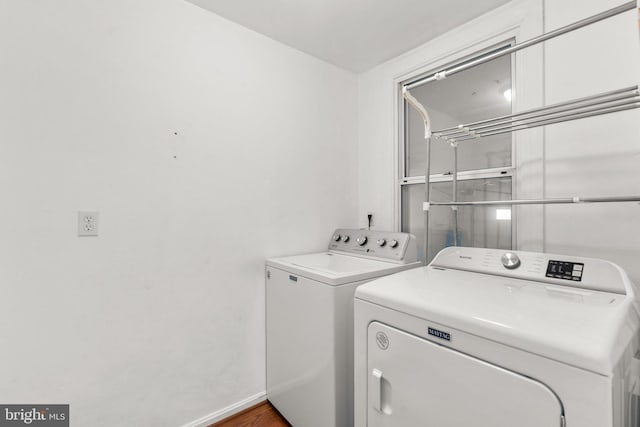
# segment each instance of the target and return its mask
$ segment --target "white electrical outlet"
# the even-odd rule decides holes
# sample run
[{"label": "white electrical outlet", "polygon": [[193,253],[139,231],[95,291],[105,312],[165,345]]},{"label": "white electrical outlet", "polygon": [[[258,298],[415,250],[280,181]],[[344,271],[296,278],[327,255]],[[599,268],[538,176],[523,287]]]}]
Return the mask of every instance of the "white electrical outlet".
[{"label": "white electrical outlet", "polygon": [[78,211],[78,237],[89,236],[98,236],[98,226],[99,212]]}]

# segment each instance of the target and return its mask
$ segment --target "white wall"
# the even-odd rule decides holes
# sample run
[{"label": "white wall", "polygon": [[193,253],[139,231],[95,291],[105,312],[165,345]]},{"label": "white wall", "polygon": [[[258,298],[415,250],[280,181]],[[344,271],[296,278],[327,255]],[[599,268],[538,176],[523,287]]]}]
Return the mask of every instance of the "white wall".
[{"label": "white wall", "polygon": [[[396,208],[398,202],[395,184],[398,178],[397,163],[396,95],[394,88],[400,80],[440,67],[447,62],[478,50],[511,34],[521,41],[621,4],[616,0],[562,1],[525,0],[512,2],[389,62],[359,76],[359,221],[366,211],[377,213],[377,229],[399,227]],[[638,147],[640,110],[626,112],[516,133],[516,197],[524,198],[640,194],[640,151]],[[637,14],[631,11],[610,20],[520,52],[516,56],[515,106],[519,110],[637,84],[640,75]],[[640,205],[628,204],[533,207],[518,207],[517,244],[519,249],[599,257],[617,262],[640,284],[640,265],[636,262],[640,247]]]},{"label": "white wall", "polygon": [[[0,0],[0,253],[0,400],[4,403],[71,403],[72,426],[177,426],[264,391],[264,257],[321,250],[335,226],[355,226],[357,209],[356,80],[355,76],[222,19],[181,0],[60,0],[53,2],[29,0]],[[100,210],[100,237],[76,237],[77,210]]]},{"label": "white wall", "polygon": [[[566,195],[587,196],[614,195],[640,195],[640,110],[636,109],[547,127],[545,142],[545,192],[548,197],[561,197]],[[547,102],[554,103],[563,100],[640,84],[640,52],[637,13],[630,11],[547,43],[545,50],[545,91]],[[548,252],[573,254],[608,259],[620,264],[640,286],[640,203],[576,206],[546,206],[545,245]],[[620,0],[568,0],[561,2],[545,0],[546,32],[621,4]]]}]

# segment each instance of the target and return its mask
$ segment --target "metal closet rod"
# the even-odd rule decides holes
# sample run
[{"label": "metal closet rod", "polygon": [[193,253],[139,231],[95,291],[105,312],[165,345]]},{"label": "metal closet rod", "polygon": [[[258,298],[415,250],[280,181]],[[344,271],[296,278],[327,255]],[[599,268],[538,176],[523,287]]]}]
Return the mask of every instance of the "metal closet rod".
[{"label": "metal closet rod", "polygon": [[619,6],[568,25],[549,32],[502,50],[454,67],[447,70],[443,70],[432,75],[418,80],[406,85],[406,89],[411,89],[422,84],[443,79],[450,75],[457,73],[500,57],[540,43],[553,38],[611,17],[636,8],[636,0],[632,0]]},{"label": "metal closet rod", "polygon": [[[479,126],[471,126],[461,129],[460,135],[454,134],[449,134],[445,137],[455,139],[470,135],[470,131],[483,136],[487,133],[512,128],[527,123],[531,123],[539,121],[538,119],[545,118],[545,120],[581,113],[591,112],[624,105],[628,105],[640,101],[640,97],[638,92],[612,98],[604,101],[592,102],[576,107],[565,107],[554,111],[537,113],[528,115],[522,118],[513,118]],[[435,136],[439,138],[442,136]]]},{"label": "metal closet rod", "polygon": [[543,126],[570,121],[601,115],[624,111],[633,109],[640,108],[640,97],[621,103],[617,103],[613,105],[593,107],[582,111],[572,111],[568,113],[554,116],[543,119],[525,122],[509,126],[476,133],[471,135],[448,139],[451,142],[460,142],[467,141],[489,136],[513,132]]},{"label": "metal closet rod", "polygon": [[640,94],[637,85],[576,99],[554,104],[544,107],[531,109],[511,114],[493,118],[459,125],[455,127],[434,131],[433,134],[436,138],[446,137],[450,137],[454,135],[467,133],[471,130],[483,129],[522,119],[522,120],[545,115],[558,113],[575,109],[580,109],[595,105],[617,101],[635,97]]},{"label": "metal closet rod", "polygon": [[560,198],[536,199],[507,200],[489,201],[450,202],[430,202],[429,205],[434,206],[497,206],[520,205],[564,204],[597,203],[639,202],[640,202],[640,196],[605,196],[603,197],[582,197]]},{"label": "metal closet rod", "polygon": [[[494,134],[498,131],[513,131],[518,130],[521,126],[526,125],[549,121],[558,118],[566,118],[565,122],[571,120],[573,116],[583,113],[598,112],[601,114],[605,114],[611,109],[622,106],[631,105],[640,101],[640,95],[633,98],[619,101],[602,103],[584,107],[567,109],[562,111],[538,114],[522,119],[510,122],[500,123],[488,126],[483,126],[471,129],[473,134],[467,132],[459,137],[452,138],[459,141],[461,137],[476,135],[480,137],[488,136],[489,133]],[[525,128],[531,127],[527,125]]]}]

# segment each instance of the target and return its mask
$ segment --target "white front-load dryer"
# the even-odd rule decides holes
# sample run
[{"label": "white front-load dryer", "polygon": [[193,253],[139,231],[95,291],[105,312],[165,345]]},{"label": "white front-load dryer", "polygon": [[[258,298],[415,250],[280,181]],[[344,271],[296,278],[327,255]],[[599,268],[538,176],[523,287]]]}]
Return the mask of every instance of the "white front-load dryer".
[{"label": "white front-load dryer", "polygon": [[325,252],[269,259],[266,263],[266,375],[267,398],[294,427],[351,427],[353,423],[353,298],[356,287],[373,279],[420,266],[416,258],[415,236],[405,233],[350,229],[337,229],[333,235]]},{"label": "white front-load dryer", "polygon": [[447,248],[438,254],[430,265],[376,280],[358,288],[355,297],[355,425],[374,427],[436,426],[441,427],[639,427],[638,398],[640,394],[639,313],[636,289],[619,267],[607,261],[569,256],[472,248]]}]

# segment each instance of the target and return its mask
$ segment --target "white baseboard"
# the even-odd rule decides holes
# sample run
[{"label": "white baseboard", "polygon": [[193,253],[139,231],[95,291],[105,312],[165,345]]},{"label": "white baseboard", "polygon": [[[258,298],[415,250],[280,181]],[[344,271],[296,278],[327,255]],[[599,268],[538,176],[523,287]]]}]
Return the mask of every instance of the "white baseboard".
[{"label": "white baseboard", "polygon": [[182,427],[207,427],[212,424],[219,421],[236,414],[250,407],[266,400],[266,392],[261,392],[224,408],[202,417],[196,420],[183,425]]}]

